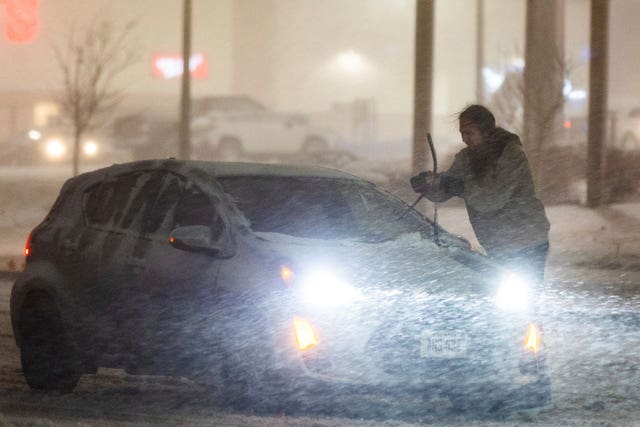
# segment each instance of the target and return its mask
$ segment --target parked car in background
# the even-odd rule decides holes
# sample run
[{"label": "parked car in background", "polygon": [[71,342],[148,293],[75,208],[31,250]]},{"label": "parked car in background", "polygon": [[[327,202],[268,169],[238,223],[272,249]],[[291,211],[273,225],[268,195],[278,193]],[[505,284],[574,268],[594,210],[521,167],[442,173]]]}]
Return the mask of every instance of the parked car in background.
[{"label": "parked car in background", "polygon": [[410,401],[447,400],[456,411],[492,414],[549,406],[551,397],[544,342],[534,309],[535,295],[514,273],[502,270],[469,248],[469,243],[444,231],[398,198],[355,176],[327,168],[248,163],[180,161],[169,158],[116,165],[68,179],[47,218],[31,232],[26,249],[26,267],[14,284],[11,296],[11,319],[26,381],[33,390],[72,392],[82,374],[95,372],[98,367],[124,368],[128,373],[185,376],[206,385],[219,404],[273,411],[297,407],[301,401],[340,402],[340,396],[381,395],[388,404]]},{"label": "parked car in background", "polygon": [[617,125],[620,129],[619,131],[621,135],[619,144],[615,144],[622,150],[627,151],[640,151],[640,107],[636,107],[629,110],[619,119],[619,123]]},{"label": "parked car in background", "polygon": [[[11,164],[50,165],[68,163],[72,160],[74,145],[73,136],[66,130],[58,128],[31,128],[20,133],[3,147],[1,158],[3,164]],[[101,132],[92,132],[82,137],[80,145],[79,158],[82,163],[95,163],[117,160],[117,155],[114,150],[109,137]]]},{"label": "parked car in background", "polygon": [[290,114],[271,111],[254,99],[247,96],[210,96],[193,99],[192,104],[192,138],[194,150],[203,157],[213,157],[222,160],[236,160],[245,156],[276,155],[299,153],[316,153],[334,148],[339,141],[339,136],[334,132],[311,125],[307,116],[300,114]]},{"label": "parked car in background", "polygon": [[139,160],[153,158],[176,156],[179,150],[179,125],[175,118],[169,116],[148,111],[128,114],[116,117],[111,126],[111,132],[115,146],[124,151],[128,152],[132,160]]}]

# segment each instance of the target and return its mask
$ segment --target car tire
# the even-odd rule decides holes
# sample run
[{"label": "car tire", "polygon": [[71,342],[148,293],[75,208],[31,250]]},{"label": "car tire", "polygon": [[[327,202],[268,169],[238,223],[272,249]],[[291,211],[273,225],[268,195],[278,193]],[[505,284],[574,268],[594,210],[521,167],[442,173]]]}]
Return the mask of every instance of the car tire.
[{"label": "car tire", "polygon": [[236,161],[241,159],[244,155],[244,150],[242,144],[238,139],[232,138],[223,138],[219,143],[217,152],[219,160],[226,161]]},{"label": "car tire", "polygon": [[201,160],[210,161],[215,160],[217,155],[217,151],[214,146],[212,142],[208,140],[204,140],[196,144],[194,151],[194,156],[195,160]]},{"label": "car tire", "polygon": [[82,365],[77,348],[59,313],[52,301],[46,297],[41,297],[27,302],[23,308],[20,318],[20,329],[21,337],[20,354],[23,373],[30,389],[40,391],[56,391],[62,393],[71,393],[76,386],[82,374]]}]

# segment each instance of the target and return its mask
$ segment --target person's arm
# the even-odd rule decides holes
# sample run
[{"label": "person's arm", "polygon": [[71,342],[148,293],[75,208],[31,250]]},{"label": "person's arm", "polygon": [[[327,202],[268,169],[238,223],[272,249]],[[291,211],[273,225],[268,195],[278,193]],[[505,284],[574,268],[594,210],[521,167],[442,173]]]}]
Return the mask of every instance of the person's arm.
[{"label": "person's arm", "polygon": [[491,185],[476,186],[466,194],[465,201],[472,206],[477,212],[490,212],[499,210],[504,207],[511,198],[518,187],[523,183],[532,182],[531,173],[527,159],[521,145],[516,143],[509,143],[506,146],[497,164],[494,179],[491,180]]},{"label": "person's arm", "polygon": [[462,196],[464,191],[464,181],[460,178],[462,171],[462,162],[459,156],[457,156],[448,171],[436,175],[431,172],[424,172],[411,178],[411,184],[414,191],[420,193],[433,202],[443,202],[454,196]]}]

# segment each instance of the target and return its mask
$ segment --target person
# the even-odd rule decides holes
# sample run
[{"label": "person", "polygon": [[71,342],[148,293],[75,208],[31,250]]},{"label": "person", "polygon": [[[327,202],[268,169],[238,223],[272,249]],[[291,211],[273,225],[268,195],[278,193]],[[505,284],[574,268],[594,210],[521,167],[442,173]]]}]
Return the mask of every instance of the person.
[{"label": "person", "polygon": [[538,288],[543,285],[545,264],[549,249],[548,237],[550,226],[543,204],[536,196],[530,168],[520,139],[517,135],[497,126],[494,116],[489,109],[481,105],[469,105],[458,116],[459,130],[466,147],[457,153],[452,164],[446,172],[436,175],[431,172],[423,172],[411,178],[411,187],[433,202],[443,202],[457,195],[464,200],[471,225],[478,240],[489,257],[509,268],[528,275]]}]

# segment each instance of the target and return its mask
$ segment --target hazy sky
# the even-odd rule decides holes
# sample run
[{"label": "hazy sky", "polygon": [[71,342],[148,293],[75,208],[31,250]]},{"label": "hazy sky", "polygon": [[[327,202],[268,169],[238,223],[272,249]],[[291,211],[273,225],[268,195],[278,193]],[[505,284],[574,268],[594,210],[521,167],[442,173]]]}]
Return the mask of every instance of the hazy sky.
[{"label": "hazy sky", "polygon": [[[359,98],[374,98],[379,112],[390,114],[409,114],[413,105],[413,56],[415,0],[193,0],[193,50],[204,52],[209,60],[209,78],[193,82],[193,92],[198,94],[256,90],[255,95],[277,108],[286,110],[321,111],[338,102],[346,102]],[[10,45],[3,36],[0,40],[0,90],[49,89],[56,86],[58,77],[50,47],[51,40],[58,38],[74,23],[83,24],[98,16],[114,16],[121,20],[138,18],[136,38],[142,48],[141,61],[125,73],[121,80],[131,91],[170,94],[178,94],[179,80],[162,80],[151,76],[151,57],[158,52],[179,52],[181,43],[181,0],[40,0],[41,31],[37,40],[25,45]],[[437,114],[448,114],[475,98],[475,0],[436,1],[434,108]],[[629,105],[640,101],[640,79],[636,78],[640,53],[640,0],[611,0],[610,67],[610,106]],[[487,65],[498,66],[523,53],[525,0],[485,0]],[[588,75],[589,0],[566,0],[566,35],[567,57],[574,67],[575,83],[586,88]],[[0,26],[5,20],[4,10],[0,7]]]}]

